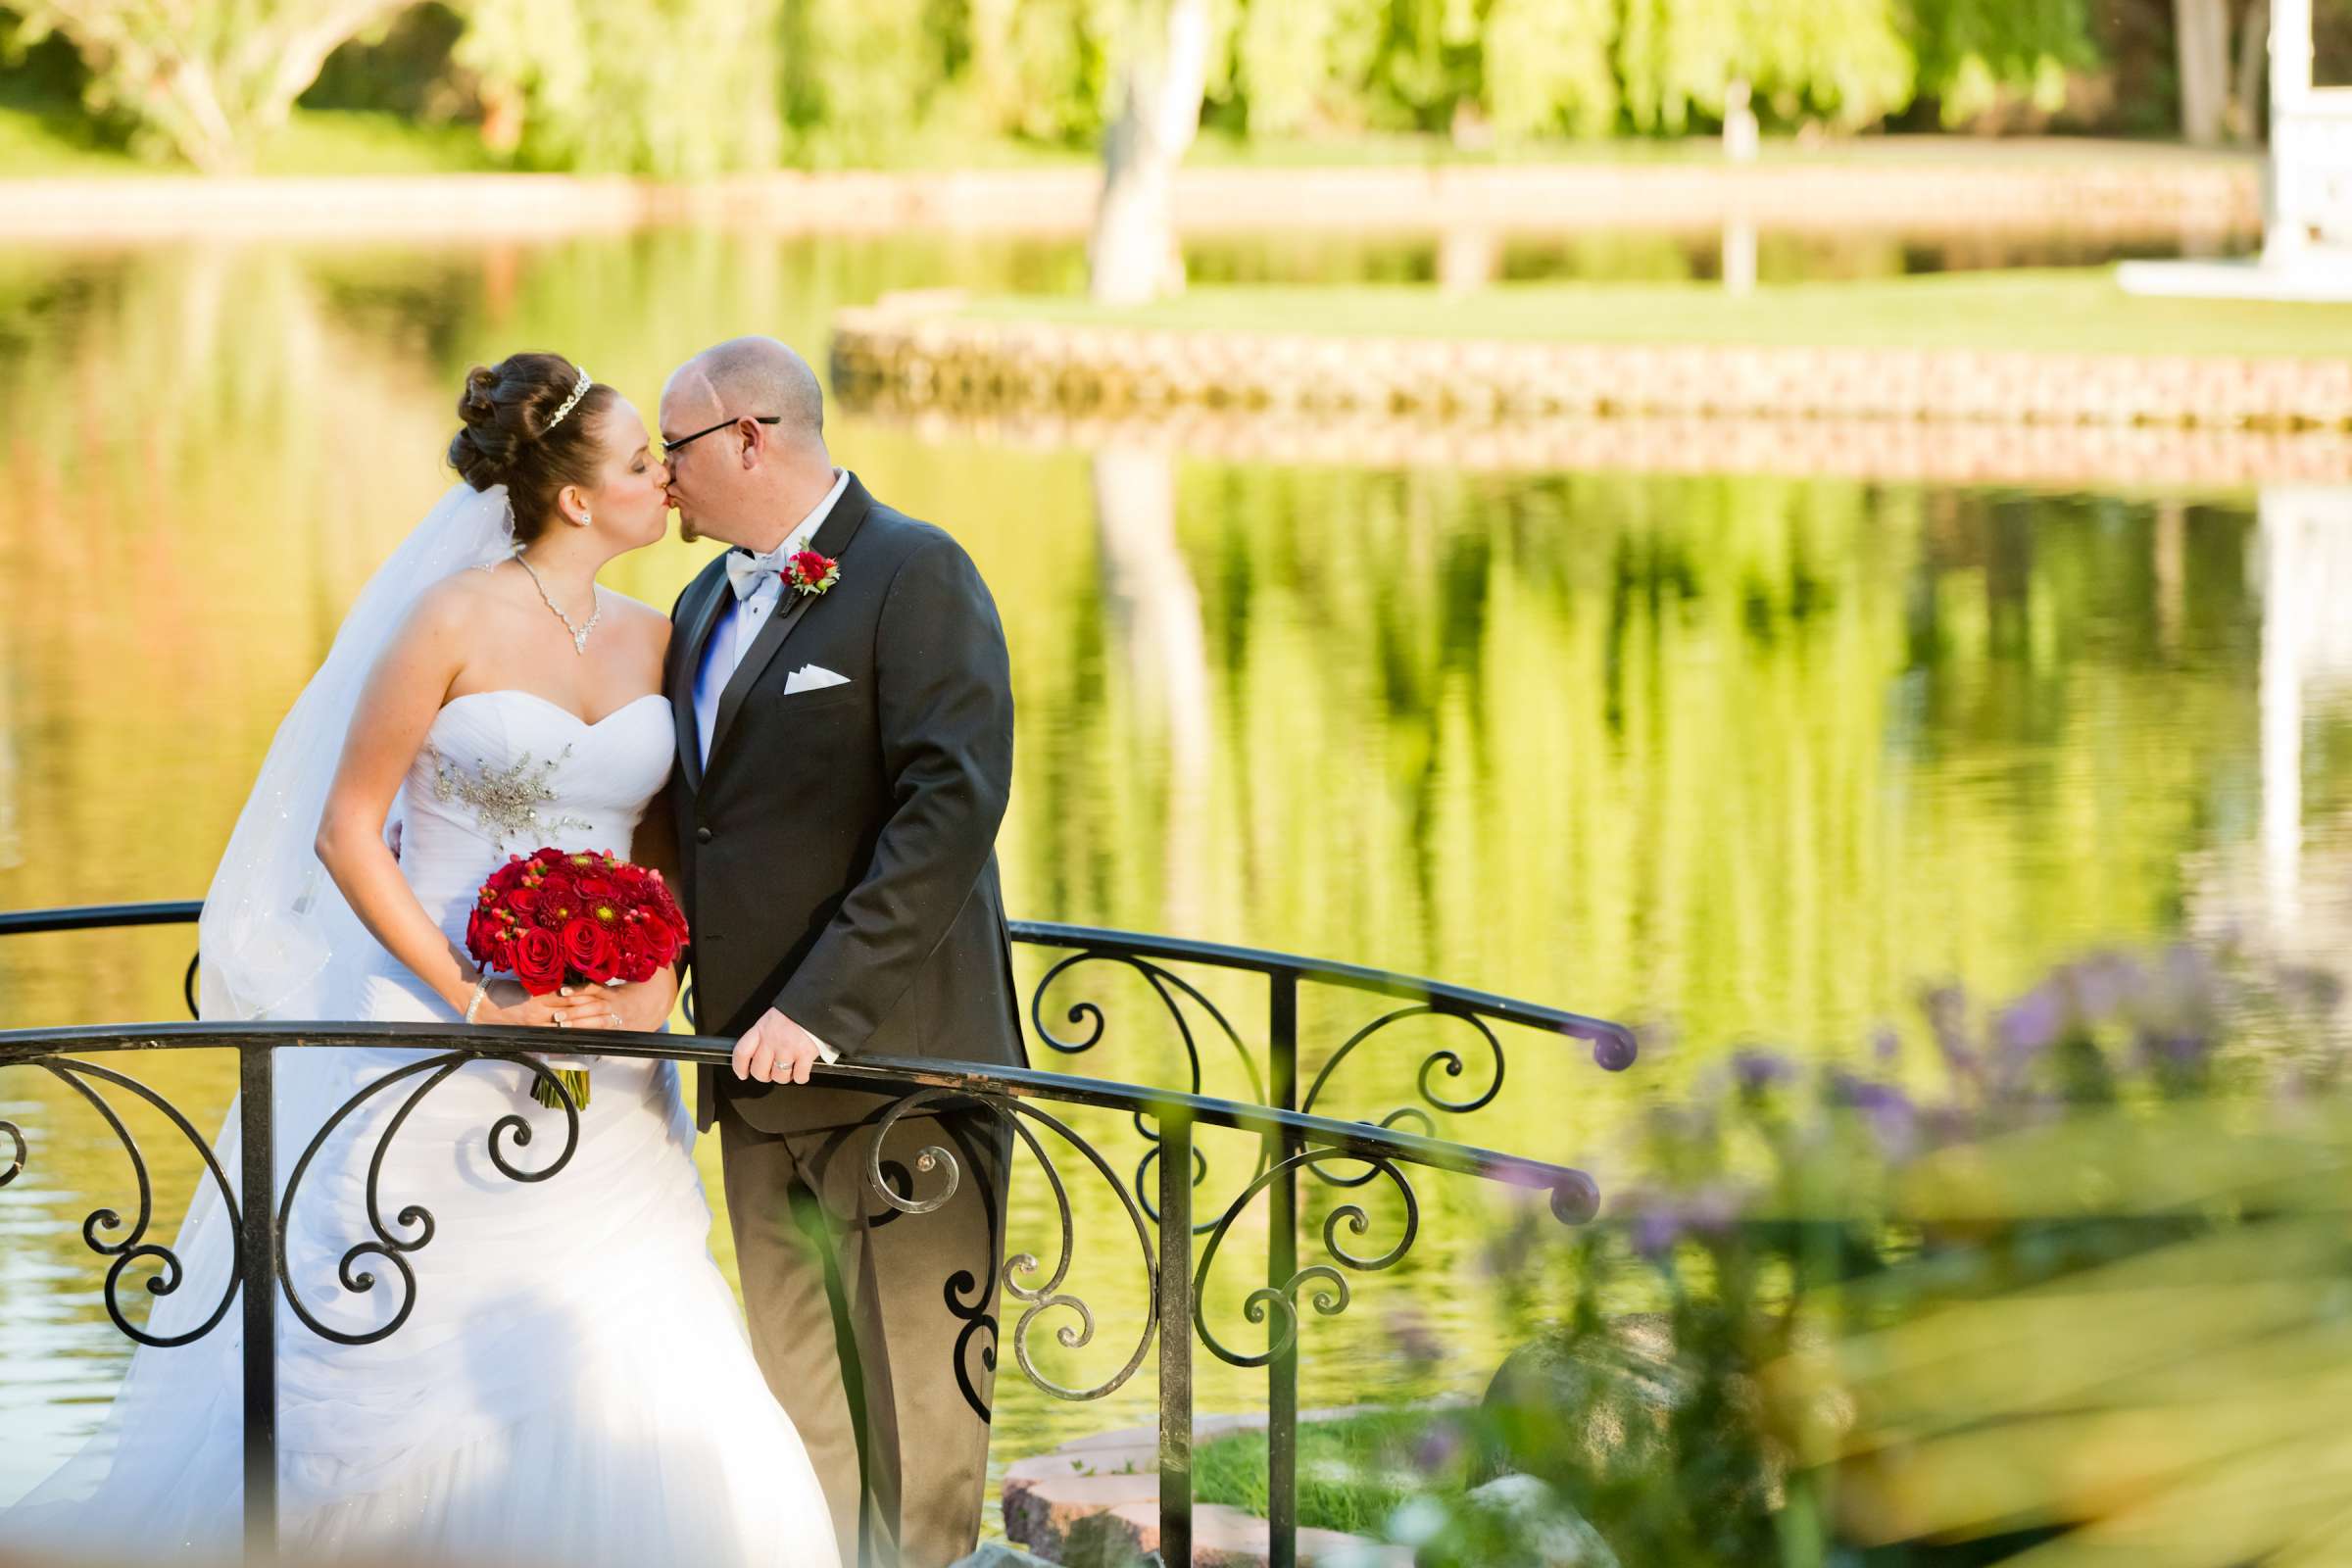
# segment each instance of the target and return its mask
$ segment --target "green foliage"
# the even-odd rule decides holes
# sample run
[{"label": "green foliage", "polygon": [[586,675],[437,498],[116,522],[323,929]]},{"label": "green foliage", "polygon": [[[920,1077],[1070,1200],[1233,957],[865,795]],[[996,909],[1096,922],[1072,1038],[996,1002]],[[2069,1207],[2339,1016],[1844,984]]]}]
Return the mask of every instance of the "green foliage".
[{"label": "green foliage", "polygon": [[[245,167],[294,100],[474,124],[491,154],[528,166],[685,176],[777,165],[879,165],[916,155],[966,159],[977,141],[1089,148],[1105,126],[1117,63],[1151,0],[26,0],[16,28],[0,10],[0,38],[69,37],[81,58],[87,113],[114,118],[142,143],[207,169]],[[2098,67],[2086,0],[1217,0],[1206,118],[1224,131],[1258,139],[1407,132],[1476,149],[1547,138],[1703,133],[1720,122],[1729,84],[1744,80],[1767,126],[1855,129],[1882,123],[1927,94],[1952,124],[2020,94],[2055,109],[2075,73]]]},{"label": "green foliage", "polygon": [[168,0],[24,0],[11,30],[11,51],[59,35],[71,41],[87,72],[81,98],[94,117],[118,117],[128,124],[134,147],[172,154],[207,172],[232,172],[250,166],[257,141],[284,123],[298,96],[310,85],[332,50],[400,10],[406,0],[203,0],[186,6]]},{"label": "green foliage", "polygon": [[2026,92],[2037,109],[2051,113],[2064,104],[2067,73],[2095,65],[2087,4],[2076,0],[1912,0],[1912,46],[1917,59],[1921,90],[1936,99],[1939,116],[1946,125],[1958,125],[1992,107],[2004,89]]},{"label": "green foliage", "polygon": [[1622,100],[1611,58],[1619,19],[1611,0],[1494,0],[1483,37],[1486,107],[1498,132],[1508,136],[1531,136],[1563,129],[1584,137],[1603,136],[1616,126]]},{"label": "green foliage", "polygon": [[1630,123],[1639,130],[1679,134],[1722,116],[1725,86],[1735,78],[1749,81],[1760,117],[1786,124],[1811,120],[1850,128],[1870,123],[1908,104],[1914,80],[1913,60],[1894,0],[1812,0],[1785,5],[1766,0],[1625,0],[1618,63]]},{"label": "green foliage", "polygon": [[[2280,1434],[2331,1417],[2333,1394],[2309,1389],[2339,1352],[2346,1269],[2340,1178],[2347,1142],[2344,1051],[2327,1044],[2334,982],[2291,970],[2257,979],[2224,956],[2179,947],[2152,962],[2105,953],[2060,968],[2024,996],[1981,1013],[1956,987],[1922,995],[1936,1066],[1908,1066],[1889,1035],[1869,1071],[1743,1050],[1689,1099],[1651,1112],[1638,1165],[1647,1178],[1553,1263],[1569,1308],[1558,1330],[1514,1354],[1479,1419],[1498,1466],[1536,1474],[1604,1534],[1627,1562],[1814,1565],[1871,1546],[1885,1563],[1988,1562],[2080,1527],[2089,1540],[2193,1510],[2210,1549],[2175,1560],[2218,1564],[2270,1560],[2309,1520],[2205,1495],[2186,1463],[2218,1428]],[[2299,1458],[2260,1454],[2236,1492],[2268,1499]],[[2210,1379],[2183,1375],[2208,1360],[2235,1369]]]},{"label": "green foliage", "polygon": [[771,0],[473,0],[455,57],[481,78],[487,95],[514,119],[503,132],[523,163],[537,167],[634,172],[675,177],[774,166],[782,149],[776,92],[780,5]]},{"label": "green foliage", "polygon": [[1234,39],[1232,74],[1238,100],[1246,106],[1244,122],[1250,132],[1287,134],[1308,129],[1323,116],[1334,82],[1334,32],[1342,20],[1340,0],[1296,0],[1288,5],[1257,4],[1247,6]]}]

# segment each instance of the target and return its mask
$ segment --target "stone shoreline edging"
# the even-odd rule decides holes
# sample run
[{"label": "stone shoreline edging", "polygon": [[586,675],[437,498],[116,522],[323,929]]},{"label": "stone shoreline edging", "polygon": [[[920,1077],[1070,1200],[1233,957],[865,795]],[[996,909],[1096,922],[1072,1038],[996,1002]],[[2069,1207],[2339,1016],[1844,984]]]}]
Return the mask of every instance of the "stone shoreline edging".
[{"label": "stone shoreline edging", "polygon": [[2276,430],[2352,428],[2352,364],[2343,360],[1717,344],[1630,345],[1156,328],[960,318],[939,297],[905,298],[837,313],[831,351],[833,384],[845,401],[979,414],[1046,412],[1109,417],[1199,408],[1333,416],[1366,414],[1488,421],[1589,416],[1819,418],[1975,422],[1982,424]]},{"label": "stone shoreline edging", "polygon": [[[1102,1560],[1107,1547],[1141,1555],[1158,1550],[1158,1436],[1154,1427],[1136,1427],[1072,1440],[1052,1452],[1011,1462],[1002,1484],[1004,1526],[1007,1539],[1051,1561]],[[1265,1519],[1226,1505],[1195,1504],[1193,1562],[1200,1568],[1264,1568],[1269,1556],[1270,1531]],[[1298,1559],[1303,1565],[1329,1559],[1355,1568],[1412,1568],[1413,1552],[1343,1533],[1303,1528],[1298,1531]],[[1196,1446],[1235,1432],[1265,1428],[1268,1419],[1263,1412],[1200,1417],[1193,1428]],[[1393,1407],[1367,1405],[1298,1412],[1300,1426]]]},{"label": "stone shoreline edging", "polygon": [[[1739,166],[1705,161],[1181,168],[1173,184],[1177,222],[1188,234],[1283,229],[1525,232],[1752,223],[1776,229],[2229,237],[2260,232],[2262,165],[2257,158],[2108,144],[2027,142],[1925,155],[1863,145]],[[69,243],[244,233],[346,237],[486,237],[704,223],[780,232],[877,232],[912,228],[1072,234],[1090,226],[1100,180],[1092,165],[991,171],[774,172],[687,185],[619,177],[491,173],[346,176],[136,175],[0,179],[0,240]]]},{"label": "stone shoreline edging", "polygon": [[1152,415],[1094,416],[1043,411],[985,413],[844,400],[845,414],[909,429],[927,442],[959,439],[1037,452],[1141,449],[1231,462],[1389,468],[1435,467],[1496,473],[1603,472],[1688,476],[1738,474],[1798,479],[1838,478],[1881,482],[2112,489],[2119,482],[2160,488],[2228,489],[2278,483],[2352,485],[2352,430],[2277,431],[2148,425],[2024,425],[1940,421],[1746,416],[1561,416],[1479,421],[1343,412],[1327,415],[1190,407]]}]

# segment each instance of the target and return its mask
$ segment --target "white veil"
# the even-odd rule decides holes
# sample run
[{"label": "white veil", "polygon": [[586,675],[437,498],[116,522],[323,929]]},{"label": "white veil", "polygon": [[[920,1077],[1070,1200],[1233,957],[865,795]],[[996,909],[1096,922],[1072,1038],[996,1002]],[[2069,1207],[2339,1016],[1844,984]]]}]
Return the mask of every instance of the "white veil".
[{"label": "white veil", "polygon": [[360,592],[321,665],[282,720],[220,861],[199,917],[200,1017],[207,1020],[316,1019],[338,1016],[334,999],[349,997],[333,978],[341,966],[372,953],[374,944],[314,854],[316,832],[358,700],[378,659],[425,589],[459,571],[507,558],[514,551],[506,487],[477,491],[461,481],[451,487]]}]

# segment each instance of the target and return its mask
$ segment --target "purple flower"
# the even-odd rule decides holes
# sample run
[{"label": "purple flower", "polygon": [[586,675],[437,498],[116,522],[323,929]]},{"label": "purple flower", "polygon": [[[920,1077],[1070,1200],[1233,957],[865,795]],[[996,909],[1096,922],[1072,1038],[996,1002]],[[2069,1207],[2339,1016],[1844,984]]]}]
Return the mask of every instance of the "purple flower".
[{"label": "purple flower", "polygon": [[1465,1443],[1458,1425],[1451,1421],[1441,1421],[1432,1424],[1421,1436],[1415,1446],[1412,1462],[1422,1474],[1434,1474],[1446,1469],[1462,1450]]},{"label": "purple flower", "polygon": [[2145,975],[2136,962],[2120,953],[2094,954],[2064,970],[2079,1016],[2087,1024],[2094,1027],[2112,1017],[2145,987]]},{"label": "purple flower", "polygon": [[1746,1195],[1727,1184],[1711,1183],[1686,1195],[1648,1194],[1635,1200],[1642,1206],[1630,1232],[1634,1250],[1654,1263],[1664,1263],[1681,1241],[1690,1236],[1719,1238],[1730,1234],[1743,1212]]},{"label": "purple flower", "polygon": [[2002,1054],[2008,1064],[2019,1064],[2042,1053],[2062,1037],[2069,1021],[2069,1006],[2056,981],[2046,981],[2001,1011],[1994,1031]]},{"label": "purple flower", "polygon": [[1671,1200],[1660,1198],[1655,1200],[1636,1217],[1631,1233],[1632,1244],[1637,1252],[1653,1262],[1661,1262],[1671,1253],[1684,1232],[1679,1212]]},{"label": "purple flower", "polygon": [[2202,1064],[2215,1043],[2201,1031],[2175,1027],[2146,1029],[2137,1034],[2136,1043],[2141,1060],[2158,1068],[2190,1069]]},{"label": "purple flower", "polygon": [[1740,1092],[1749,1096],[1759,1095],[1777,1085],[1794,1081],[1799,1074],[1795,1063],[1784,1054],[1763,1049],[1749,1048],[1735,1052],[1731,1061],[1733,1077]]},{"label": "purple flower", "polygon": [[1919,1110],[1908,1095],[1894,1086],[1838,1073],[1832,1075],[1831,1086],[1834,1102],[1858,1111],[1886,1157],[1895,1160],[1906,1156],[1916,1149],[1919,1139]]}]

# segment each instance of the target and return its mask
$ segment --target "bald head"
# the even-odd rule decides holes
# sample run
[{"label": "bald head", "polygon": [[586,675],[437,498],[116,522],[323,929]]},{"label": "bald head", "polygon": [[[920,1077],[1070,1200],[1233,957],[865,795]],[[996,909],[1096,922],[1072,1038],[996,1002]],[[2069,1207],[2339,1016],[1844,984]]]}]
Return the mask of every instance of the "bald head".
[{"label": "bald head", "polygon": [[821,444],[823,425],[822,392],[814,371],[799,353],[771,336],[747,335],[724,341],[690,360],[673,374],[672,386],[681,388],[698,382],[715,411],[714,416],[774,416],[781,419],[775,431],[782,440]]},{"label": "bald head", "polygon": [[836,471],[823,438],[823,400],[816,374],[800,354],[767,336],[742,336],[711,347],[678,367],[663,389],[659,416],[665,447],[667,492],[686,538],[706,537],[757,551],[773,550],[833,486]]}]

